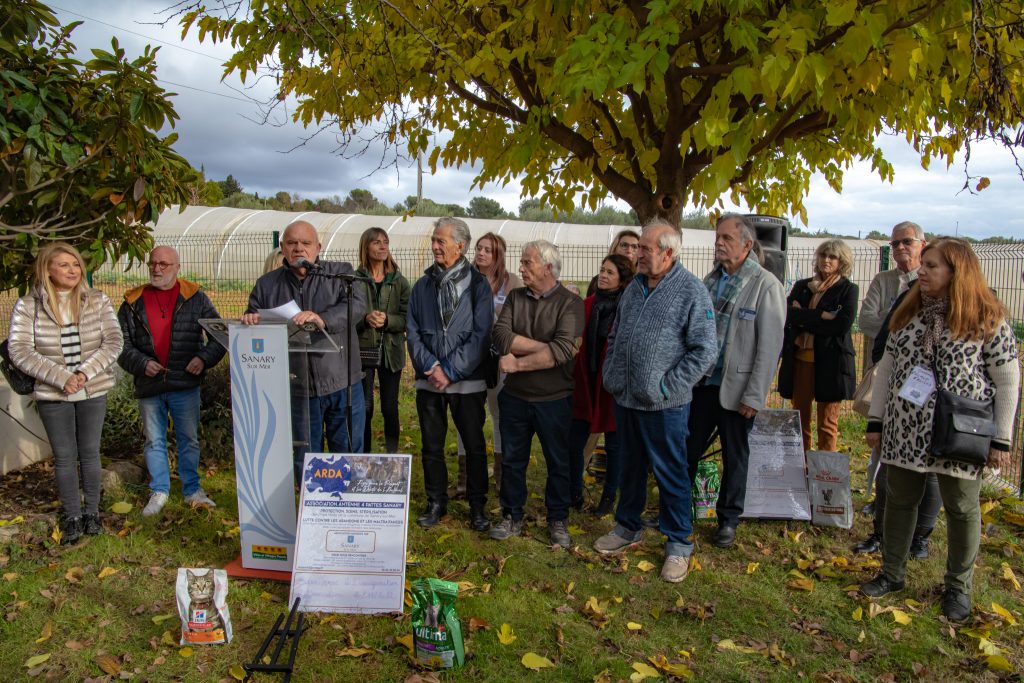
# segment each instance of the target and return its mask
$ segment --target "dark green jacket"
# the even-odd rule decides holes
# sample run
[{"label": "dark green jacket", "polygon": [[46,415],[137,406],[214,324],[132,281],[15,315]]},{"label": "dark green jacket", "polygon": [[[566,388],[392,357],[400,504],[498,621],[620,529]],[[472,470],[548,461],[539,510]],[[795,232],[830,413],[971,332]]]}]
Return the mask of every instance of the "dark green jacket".
[{"label": "dark green jacket", "polygon": [[[382,311],[387,315],[384,328],[376,329],[367,326],[364,316],[355,323],[361,348],[372,348],[381,344],[381,337],[383,333],[383,366],[392,371],[402,370],[406,362],[405,340],[406,336],[406,319],[411,287],[408,281],[398,270],[387,274],[382,282],[378,298],[375,285],[365,283],[369,311]],[[372,277],[365,269],[359,268],[355,274],[365,277]]]}]

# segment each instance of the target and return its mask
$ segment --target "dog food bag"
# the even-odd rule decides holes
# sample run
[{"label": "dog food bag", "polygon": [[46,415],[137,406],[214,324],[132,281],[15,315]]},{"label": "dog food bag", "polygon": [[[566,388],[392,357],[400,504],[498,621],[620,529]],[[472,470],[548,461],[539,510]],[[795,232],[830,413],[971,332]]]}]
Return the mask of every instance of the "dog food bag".
[{"label": "dog food bag", "polygon": [[841,453],[818,451],[807,451],[808,485],[812,510],[812,521],[813,525],[836,527],[847,529],[851,528],[853,521],[849,460],[847,455]]},{"label": "dog food bag", "polygon": [[229,643],[232,638],[232,628],[230,616],[226,601],[228,590],[227,574],[224,570],[208,568],[178,568],[176,590],[177,603],[181,622],[181,645],[218,644]]},{"label": "dog food bag", "polygon": [[451,668],[464,663],[464,645],[460,622],[456,609],[456,602],[458,587],[456,583],[435,578],[415,579],[411,585],[414,653],[418,662],[436,668]]},{"label": "dog food bag", "polygon": [[694,521],[707,521],[716,519],[716,508],[720,486],[720,478],[717,463],[709,459],[704,459],[699,462],[696,475],[693,480],[692,489],[693,515]]}]

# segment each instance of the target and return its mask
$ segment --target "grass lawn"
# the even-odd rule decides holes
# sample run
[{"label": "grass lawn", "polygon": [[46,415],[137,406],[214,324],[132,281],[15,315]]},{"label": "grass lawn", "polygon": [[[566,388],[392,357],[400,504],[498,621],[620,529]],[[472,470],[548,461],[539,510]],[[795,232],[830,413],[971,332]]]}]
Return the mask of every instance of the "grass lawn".
[{"label": "grass lawn", "polygon": [[[1024,580],[1020,541],[1024,503],[986,490],[986,530],[975,576],[975,615],[963,626],[947,624],[937,609],[946,548],[944,519],[933,537],[931,559],[911,563],[907,590],[876,602],[858,597],[850,588],[878,572],[879,556],[854,557],[849,547],[867,533],[869,520],[858,513],[853,531],[824,529],[805,523],[774,521],[742,523],[735,548],[720,551],[709,543],[713,525],[697,526],[695,561],[687,581],[673,586],[659,581],[662,537],[650,530],[640,550],[612,558],[600,557],[590,547],[614,522],[573,511],[570,521],[576,547],[570,551],[549,549],[543,511],[543,459],[537,446],[530,472],[529,522],[526,537],[497,543],[468,529],[465,501],[452,502],[448,519],[428,532],[411,523],[407,578],[436,576],[460,582],[459,610],[467,640],[468,661],[458,672],[435,674],[415,668],[401,639],[411,634],[409,614],[383,616],[311,615],[299,649],[294,681],[554,680],[563,681],[642,680],[643,676],[714,681],[792,681],[1019,680],[1024,667],[1024,612],[1018,580]],[[229,599],[236,639],[228,646],[178,648],[174,582],[178,566],[222,566],[238,555],[237,514],[230,442],[214,429],[205,444],[203,485],[219,505],[214,511],[185,508],[177,488],[159,520],[145,520],[138,514],[147,497],[142,486],[103,499],[105,534],[66,548],[50,539],[56,493],[46,467],[5,477],[1,502],[0,586],[3,590],[0,665],[4,680],[146,680],[229,681],[238,678],[287,600],[288,586],[280,583],[231,580]],[[867,455],[859,420],[843,421],[841,449],[852,454],[855,489],[862,484]],[[407,377],[402,405],[404,449],[417,455],[419,439],[411,388]],[[423,504],[421,469],[414,461],[412,516]],[[527,652],[542,656],[554,666],[534,672],[520,663]],[[507,623],[516,639],[501,644],[497,631]],[[127,514],[113,513],[110,506],[121,500],[134,504]],[[9,492],[26,491],[38,485],[37,503]],[[590,481],[589,496],[595,502],[601,487]],[[497,518],[496,495],[489,502]],[[858,509],[867,501],[855,494]]]}]

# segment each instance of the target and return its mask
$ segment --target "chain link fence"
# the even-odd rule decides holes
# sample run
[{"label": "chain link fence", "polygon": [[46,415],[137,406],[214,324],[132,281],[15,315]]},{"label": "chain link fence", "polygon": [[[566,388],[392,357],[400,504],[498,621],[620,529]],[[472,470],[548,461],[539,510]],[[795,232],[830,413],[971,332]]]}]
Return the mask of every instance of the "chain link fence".
[{"label": "chain link fence", "polygon": [[[253,282],[263,271],[268,258],[274,251],[278,236],[274,233],[235,235],[226,241],[220,236],[155,237],[155,245],[175,246],[180,256],[181,277],[199,282],[224,318],[237,318],[245,309]],[[1018,339],[1019,355],[1024,356],[1024,244],[976,245],[975,250],[990,286],[995,290],[1006,307]],[[601,245],[559,245],[562,261],[562,280],[575,282],[583,293],[607,252]],[[105,291],[118,307],[125,291],[149,281],[145,264],[123,261],[102,266],[92,277],[93,285]],[[888,247],[874,248],[858,247],[853,249],[854,267],[850,279],[859,286],[861,300],[865,296],[870,282],[878,272],[891,267]],[[393,249],[394,257],[410,282],[414,282],[433,261],[426,236],[421,249]],[[788,292],[795,281],[812,275],[814,249],[808,246],[788,249],[785,287]],[[1014,430],[1012,471],[1003,473],[1003,478],[1024,489],[1024,423],[1019,410]],[[713,268],[713,250],[712,246],[688,247],[684,244],[681,255],[682,264],[701,277]],[[0,330],[5,338],[16,292],[0,292]],[[324,260],[358,262],[357,248],[328,248],[320,255]],[[522,243],[509,243],[505,266],[514,273],[517,269]],[[783,401],[774,390],[768,401],[772,407],[783,407]],[[863,337],[855,325],[854,340],[856,348],[862,347]],[[862,370],[863,353],[857,358],[858,370]],[[852,412],[848,404],[844,404],[844,413]]]}]

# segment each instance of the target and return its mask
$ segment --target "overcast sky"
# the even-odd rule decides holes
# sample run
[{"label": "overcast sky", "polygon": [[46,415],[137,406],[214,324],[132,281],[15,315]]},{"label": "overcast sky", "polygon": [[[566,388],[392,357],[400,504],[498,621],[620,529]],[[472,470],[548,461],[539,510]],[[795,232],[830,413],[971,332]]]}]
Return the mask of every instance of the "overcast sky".
[{"label": "overcast sky", "polygon": [[[248,91],[234,76],[221,83],[221,63],[231,52],[225,44],[198,43],[193,32],[182,42],[176,21],[165,28],[154,24],[173,0],[61,0],[51,5],[63,23],[84,20],[72,38],[85,58],[90,48],[108,48],[115,34],[131,58],[139,54],[146,44],[161,45],[158,74],[165,89],[178,93],[173,101],[179,117],[177,150],[196,167],[204,167],[208,179],[222,179],[231,173],[247,191],[266,195],[283,190],[313,199],[334,195],[344,196],[353,188],[366,188],[389,206],[416,192],[416,169],[407,161],[377,171],[382,159],[371,151],[360,158],[345,159],[337,154],[338,139],[327,131],[302,145],[311,132],[291,123],[280,108],[273,117],[279,125],[260,125],[261,111],[249,98],[264,99],[273,91],[272,83],[258,84]],[[877,229],[887,232],[898,221],[914,220],[933,233],[979,236],[1001,235],[1024,238],[1024,213],[1021,208],[1024,185],[1008,152],[992,145],[977,145],[972,152],[970,174],[990,177],[992,186],[976,195],[960,191],[965,181],[962,159],[948,169],[936,162],[929,171],[923,170],[917,157],[903,139],[885,139],[882,144],[897,176],[892,184],[881,181],[867,164],[856,165],[846,173],[842,194],[835,193],[820,176],[814,179],[806,202],[810,230],[827,229],[855,236]],[[518,183],[470,191],[474,168],[445,169],[424,178],[424,195],[438,202],[467,205],[471,196],[489,196],[514,213],[521,200]]]}]

